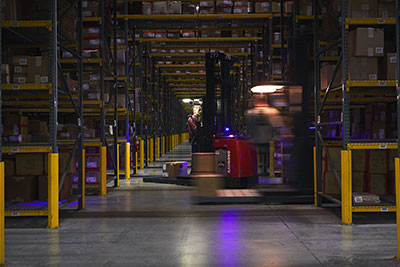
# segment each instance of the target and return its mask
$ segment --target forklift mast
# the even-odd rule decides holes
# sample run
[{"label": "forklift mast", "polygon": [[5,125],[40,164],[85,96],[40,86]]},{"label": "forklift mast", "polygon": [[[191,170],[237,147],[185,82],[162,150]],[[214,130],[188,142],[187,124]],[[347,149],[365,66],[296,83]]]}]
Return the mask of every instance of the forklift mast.
[{"label": "forklift mast", "polygon": [[[230,72],[233,66],[233,61],[235,60],[232,56],[217,52],[211,52],[206,54],[206,94],[203,98],[203,126],[199,135],[199,144],[201,152],[214,152],[213,143],[213,136],[217,134],[226,133],[226,134],[234,132],[232,121],[232,103],[233,91],[232,89],[235,85],[234,79],[231,76]],[[221,89],[221,95],[219,108],[217,110],[217,104],[216,89],[219,85]]]}]

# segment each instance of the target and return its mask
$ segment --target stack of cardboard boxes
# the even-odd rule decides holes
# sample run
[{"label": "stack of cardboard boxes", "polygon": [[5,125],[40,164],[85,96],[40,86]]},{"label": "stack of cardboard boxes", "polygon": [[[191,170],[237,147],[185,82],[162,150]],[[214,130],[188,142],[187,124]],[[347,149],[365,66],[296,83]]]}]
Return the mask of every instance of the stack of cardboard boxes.
[{"label": "stack of cardboard boxes", "polygon": [[12,59],[13,83],[24,84],[28,83],[30,84],[34,84],[49,83],[49,61],[47,56],[14,56]]},{"label": "stack of cardboard boxes", "polygon": [[[10,156],[5,160],[6,174],[6,200],[12,202],[28,202],[36,200],[47,201],[48,197],[48,177],[47,173],[48,167],[47,160],[47,154],[39,153],[30,153],[26,154],[17,154],[14,156]],[[72,160],[71,164],[67,165],[71,154],[70,152],[59,152],[59,159],[60,173],[59,177],[61,181],[61,175],[65,169],[66,171],[66,178],[62,186],[62,190],[60,194],[60,201],[69,198],[72,192],[72,174],[74,170],[75,159]]]},{"label": "stack of cardboard boxes", "polygon": [[[381,196],[391,194],[394,192],[394,188],[391,179],[393,179],[394,167],[394,159],[396,156],[396,150],[352,150],[352,192],[366,192],[375,194]],[[333,169],[328,160],[327,154],[323,150],[322,178],[323,176],[323,192],[330,195],[340,195],[341,189],[334,174]],[[340,180],[341,174],[341,147],[329,147],[328,149],[330,157],[332,160]]]}]

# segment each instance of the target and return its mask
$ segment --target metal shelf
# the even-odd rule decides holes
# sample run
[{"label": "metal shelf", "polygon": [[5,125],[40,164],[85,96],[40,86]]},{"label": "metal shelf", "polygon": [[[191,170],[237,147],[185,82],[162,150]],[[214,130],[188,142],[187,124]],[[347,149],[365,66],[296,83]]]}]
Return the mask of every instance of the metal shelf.
[{"label": "metal shelf", "polygon": [[136,38],[137,41],[142,42],[164,42],[166,43],[171,42],[175,42],[179,43],[184,42],[242,42],[249,42],[262,40],[262,38],[260,37],[220,37],[196,38],[192,37],[190,38]]},{"label": "metal shelf", "polygon": [[52,84],[48,83],[45,84],[3,84],[2,86],[2,90],[9,91],[26,91],[35,90],[33,91],[42,90],[46,90],[50,92],[51,94]]},{"label": "metal shelf", "polygon": [[264,13],[257,14],[186,14],[182,14],[160,15],[118,15],[117,18],[120,19],[140,21],[141,20],[149,20],[153,21],[162,20],[208,20],[241,19],[267,19],[272,18],[272,14]]},{"label": "metal shelf", "polygon": [[394,18],[370,18],[366,19],[358,18],[346,18],[346,27],[348,28],[349,25],[391,25],[395,25],[396,23],[396,19]]},{"label": "metal shelf", "polygon": [[2,21],[1,24],[2,27],[11,28],[15,28],[19,27],[24,28],[39,28],[43,27],[48,29],[51,30],[52,24],[51,20],[17,20],[13,21]]}]

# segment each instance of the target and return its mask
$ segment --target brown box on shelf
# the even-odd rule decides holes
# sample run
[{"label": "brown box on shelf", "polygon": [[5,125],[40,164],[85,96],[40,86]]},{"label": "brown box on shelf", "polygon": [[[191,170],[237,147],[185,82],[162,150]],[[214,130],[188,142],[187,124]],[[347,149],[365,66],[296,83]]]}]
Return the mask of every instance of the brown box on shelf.
[{"label": "brown box on shelf", "polygon": [[369,181],[369,192],[378,195],[385,195],[386,193],[386,174],[370,174]]},{"label": "brown box on shelf", "polygon": [[193,177],[195,181],[196,191],[196,196],[201,197],[216,197],[218,196],[217,191],[224,188],[224,179],[223,175],[211,174],[207,174],[209,175],[203,174],[205,175],[194,175]]},{"label": "brown box on shelf", "polygon": [[372,138],[375,139],[386,139],[387,134],[386,133],[386,124],[385,122],[375,121],[374,123],[373,121],[372,134]]},{"label": "brown box on shelf", "polygon": [[269,12],[269,2],[265,2],[265,1],[263,2],[256,2],[255,5],[255,12],[258,13],[265,13]]},{"label": "brown box on shelf", "polygon": [[[364,150],[352,150],[352,171],[357,172],[362,172],[367,171],[366,168],[365,163],[366,155],[366,151]],[[339,164],[341,164],[340,161]]]},{"label": "brown box on shelf", "polygon": [[362,192],[361,193],[357,192],[353,192],[352,195],[353,201],[353,205],[364,205],[379,204],[380,202],[380,197],[374,194]]},{"label": "brown box on shelf", "polygon": [[165,1],[161,2],[155,2],[151,3],[153,4],[153,10],[152,10],[154,15],[161,14],[167,14],[167,2],[163,2]]},{"label": "brown box on shelf", "polygon": [[193,3],[182,2],[182,14],[193,14],[195,13],[195,9],[196,5]]},{"label": "brown box on shelf", "polygon": [[[76,171],[76,165],[75,167],[76,160],[74,157],[69,165],[67,165],[68,161],[71,155],[71,152],[67,151],[60,151],[59,154],[59,173],[62,174],[62,171],[63,173],[66,168],[67,172],[68,173],[72,173]],[[48,171],[48,159],[47,154],[45,154],[44,159],[44,172],[47,173]]]},{"label": "brown box on shelf", "polygon": [[352,175],[352,190],[356,192],[363,192],[365,188],[366,184],[366,173],[364,172],[354,172],[353,170]]},{"label": "brown box on shelf", "polygon": [[369,167],[371,172],[375,174],[386,174],[387,172],[387,162],[386,151],[384,150],[370,150],[370,154]]},{"label": "brown box on shelf", "polygon": [[281,44],[281,33],[279,32],[274,32],[273,35],[273,44]]},{"label": "brown box on shelf", "polygon": [[[327,64],[323,66],[322,66],[320,70],[321,82],[321,90],[323,90],[327,88],[331,80],[334,73],[335,65],[331,64]],[[342,80],[341,77],[341,67],[340,67],[337,72],[334,80],[333,85],[334,86],[340,85]]]},{"label": "brown box on shelf", "polygon": [[25,74],[14,74],[13,77],[13,83],[22,84],[26,84],[27,82],[27,75]]},{"label": "brown box on shelf", "polygon": [[28,83],[33,83],[37,84],[42,83],[48,83],[49,81],[49,58],[46,56],[36,56],[32,57],[28,57],[27,75],[27,79]]},{"label": "brown box on shelf", "polygon": [[182,6],[181,1],[170,1],[168,2],[167,3],[167,13],[170,14],[182,14]]},{"label": "brown box on shelf", "polygon": [[[60,188],[62,185],[62,189],[60,192],[59,196],[59,200],[64,200],[68,199],[71,195],[72,193],[72,173],[70,173],[66,175],[63,185],[59,184]],[[45,176],[39,176],[38,179],[38,200],[43,201],[47,201],[48,199],[48,177],[47,175]]]},{"label": "brown box on shelf", "polygon": [[15,160],[13,159],[6,159],[4,160],[5,164],[5,175],[6,179],[8,177],[15,176]]},{"label": "brown box on shelf", "polygon": [[37,199],[37,187],[38,185],[37,176],[14,176],[10,177],[7,177],[5,183],[6,200],[13,202],[29,202]]},{"label": "brown box on shelf", "polygon": [[352,56],[358,56],[369,57],[384,56],[384,30],[376,28],[357,28],[349,33],[349,54]]},{"label": "brown box on shelf", "polygon": [[299,15],[306,16],[312,16],[313,14],[313,1],[311,0],[300,0],[298,9]]},{"label": "brown box on shelf", "polygon": [[385,65],[386,79],[389,80],[395,80],[397,75],[396,72],[396,67],[397,57],[396,53],[389,53],[386,55],[385,62],[386,63]]},{"label": "brown box on shelf", "polygon": [[43,121],[39,120],[29,119],[28,126],[28,133],[34,136],[47,136],[48,134],[48,130],[47,121]]},{"label": "brown box on shelf", "polygon": [[82,45],[83,49],[93,49],[98,48],[100,44],[100,40],[99,37],[90,37],[82,40]]},{"label": "brown box on shelf", "polygon": [[42,154],[33,153],[29,153],[27,154],[17,154],[16,157],[16,175],[42,175],[44,170],[44,155]]},{"label": "brown box on shelf", "polygon": [[381,18],[395,18],[396,16],[396,8],[395,1],[378,1],[379,8],[378,13],[379,11],[378,16]]},{"label": "brown box on shelf", "polygon": [[90,37],[96,37],[98,36],[100,32],[100,28],[98,27],[83,27],[82,30],[82,36],[83,38]]},{"label": "brown box on shelf", "polygon": [[15,66],[19,66],[17,65],[24,66],[28,65],[28,56],[13,56],[12,59],[12,65]]},{"label": "brown box on shelf", "polygon": [[349,64],[349,79],[352,80],[377,80],[378,78],[378,58],[374,57],[350,57]]},{"label": "brown box on shelf", "polygon": [[281,11],[280,2],[272,2],[272,12],[275,13],[279,13]]},{"label": "brown box on shelf", "polygon": [[142,14],[145,15],[152,15],[152,3],[150,2],[143,2],[142,5]]},{"label": "brown box on shelf", "polygon": [[294,13],[293,12],[293,2],[288,2],[290,1],[284,3],[284,12],[288,14]]},{"label": "brown box on shelf", "polygon": [[90,0],[88,1],[82,1],[82,15],[85,17],[92,17],[97,16],[99,8],[98,5],[98,1]]},{"label": "brown box on shelf", "polygon": [[[341,193],[341,189],[339,185],[333,172],[331,171],[329,171],[325,173],[325,194],[332,195],[340,195]],[[339,177],[340,179],[340,172],[338,172]]]},{"label": "brown box on shelf", "polygon": [[27,66],[14,66],[13,71],[14,74],[26,74],[27,72]]},{"label": "brown box on shelf", "polygon": [[376,18],[378,14],[378,1],[376,0],[350,0],[352,1],[348,1],[348,16],[351,18]]}]

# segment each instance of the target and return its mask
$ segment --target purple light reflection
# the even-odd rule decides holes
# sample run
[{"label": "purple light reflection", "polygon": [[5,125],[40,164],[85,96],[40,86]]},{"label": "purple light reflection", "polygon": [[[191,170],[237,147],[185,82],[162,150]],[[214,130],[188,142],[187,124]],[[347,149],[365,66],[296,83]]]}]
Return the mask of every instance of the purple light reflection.
[{"label": "purple light reflection", "polygon": [[240,226],[238,221],[237,210],[235,209],[226,209],[220,219],[218,230],[218,248],[220,257],[219,262],[219,266],[240,266],[238,255],[241,252],[242,248],[240,237],[237,233],[240,233]]}]

